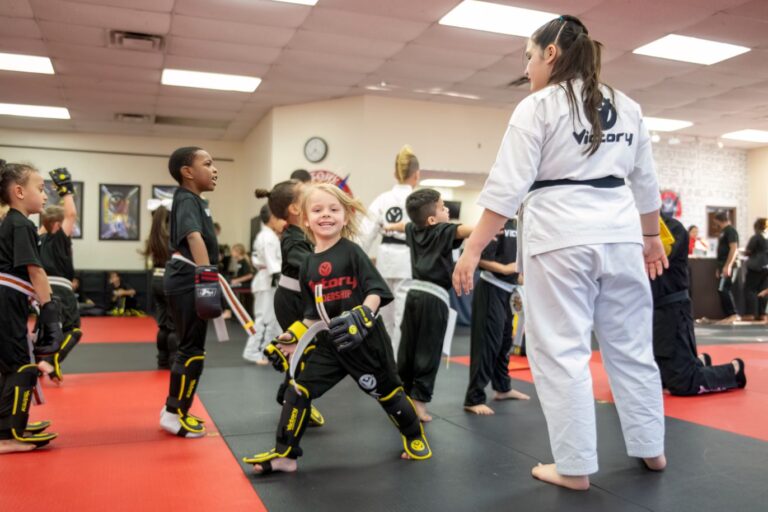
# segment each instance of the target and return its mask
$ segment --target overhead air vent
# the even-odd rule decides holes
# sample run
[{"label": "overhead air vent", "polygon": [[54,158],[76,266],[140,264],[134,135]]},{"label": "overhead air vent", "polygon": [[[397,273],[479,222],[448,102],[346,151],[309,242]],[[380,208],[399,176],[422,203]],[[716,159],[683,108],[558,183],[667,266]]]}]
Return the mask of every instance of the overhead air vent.
[{"label": "overhead air vent", "polygon": [[155,117],[149,114],[127,113],[115,113],[115,120],[119,122],[134,124],[151,124]]},{"label": "overhead air vent", "polygon": [[507,87],[512,88],[516,88],[521,87],[528,84],[530,81],[527,77],[523,75],[507,84]]},{"label": "overhead air vent", "polygon": [[114,48],[119,48],[137,51],[153,52],[154,51],[162,51],[165,42],[163,36],[136,32],[132,32],[116,30],[111,30],[109,36],[110,46]]},{"label": "overhead air vent", "polygon": [[230,120],[203,119],[195,118],[190,118],[174,116],[167,116],[157,115],[155,118],[155,125],[165,125],[191,127],[198,128],[221,129],[225,129],[230,125]]}]

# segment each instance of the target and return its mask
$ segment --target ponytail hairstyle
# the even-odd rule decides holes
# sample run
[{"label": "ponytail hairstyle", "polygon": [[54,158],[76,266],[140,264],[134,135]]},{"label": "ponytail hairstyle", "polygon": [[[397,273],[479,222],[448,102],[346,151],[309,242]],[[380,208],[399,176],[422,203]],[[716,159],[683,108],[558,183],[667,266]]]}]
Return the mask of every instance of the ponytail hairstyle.
[{"label": "ponytail hairstyle", "polygon": [[413,152],[412,149],[409,145],[404,145],[401,149],[396,158],[395,165],[396,175],[399,182],[403,183],[420,169],[419,161]]},{"label": "ponytail hairstyle", "polygon": [[38,171],[29,164],[8,163],[4,160],[0,159],[0,205],[6,205],[10,206],[11,202],[11,194],[10,189],[12,185],[17,184],[23,186],[27,184],[31,173]]},{"label": "ponytail hairstyle", "polygon": [[146,242],[144,251],[141,253],[146,257],[151,257],[154,267],[161,267],[165,265],[170,258],[169,241],[169,211],[165,206],[160,206],[152,212],[152,222],[149,237]]},{"label": "ponytail hairstyle", "polygon": [[354,240],[359,236],[361,229],[360,217],[366,214],[365,208],[361,202],[348,194],[337,186],[329,183],[313,183],[307,187],[303,194],[301,204],[301,226],[308,238],[312,243],[316,243],[313,232],[306,225],[306,220],[308,217],[309,200],[313,192],[320,191],[327,193],[337,199],[341,205],[344,212],[347,225],[342,228],[341,236],[345,238]]},{"label": "ponytail hairstyle", "polygon": [[288,180],[279,183],[270,190],[262,189],[256,189],[254,193],[257,198],[268,198],[268,206],[273,215],[279,219],[288,220],[288,207],[296,201],[297,197],[297,192],[300,182],[296,180]]},{"label": "ponytail hairstyle", "polygon": [[181,169],[186,166],[190,166],[194,163],[194,159],[197,152],[204,148],[194,146],[177,148],[169,158],[168,168],[171,175],[181,186],[183,182],[183,178],[181,174]]},{"label": "ponytail hairstyle", "polygon": [[[590,38],[587,28],[576,16],[563,15],[545,24],[534,32],[530,39],[538,46],[543,49],[552,44],[558,47],[560,54],[554,62],[549,84],[560,84],[566,93],[572,118],[581,122],[577,101],[572,82],[576,79],[582,79],[583,83],[581,98],[584,113],[592,128],[592,134],[589,146],[584,152],[589,156],[593,155],[600,146],[603,132],[601,117],[608,117],[608,112],[601,112],[605,100],[600,89],[600,80],[602,44]],[[614,90],[606,85],[611,94],[611,100],[614,101]]]}]

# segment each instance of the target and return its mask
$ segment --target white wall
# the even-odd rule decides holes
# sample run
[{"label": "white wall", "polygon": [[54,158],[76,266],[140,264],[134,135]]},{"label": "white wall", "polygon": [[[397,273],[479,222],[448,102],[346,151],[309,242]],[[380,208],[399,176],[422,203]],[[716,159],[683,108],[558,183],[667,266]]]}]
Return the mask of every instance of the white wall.
[{"label": "white wall", "polygon": [[768,148],[749,150],[747,157],[748,179],[749,186],[748,205],[749,218],[754,219],[761,217],[768,217]]},{"label": "white wall", "polygon": [[[150,230],[150,215],[146,208],[146,201],[151,195],[151,185],[175,184],[167,169],[168,155],[179,146],[198,145],[207,149],[213,156],[234,159],[234,162],[217,162],[220,178],[216,191],[208,195],[215,219],[223,225],[222,240],[230,244],[247,240],[249,215],[242,210],[243,202],[253,197],[240,184],[242,172],[239,168],[242,144],[236,143],[196,140],[33,132],[0,129],[0,157],[10,162],[27,162],[33,164],[47,177],[47,171],[63,166],[70,170],[75,180],[84,182],[83,212],[83,238],[72,242],[76,269],[116,269],[127,270],[143,268],[143,261],[139,253]],[[119,241],[99,241],[98,234],[99,183],[120,184],[136,184],[141,186],[141,240],[137,242]],[[142,156],[96,153],[90,151],[137,153],[159,156]],[[67,150],[31,149],[27,147],[63,148]]]}]

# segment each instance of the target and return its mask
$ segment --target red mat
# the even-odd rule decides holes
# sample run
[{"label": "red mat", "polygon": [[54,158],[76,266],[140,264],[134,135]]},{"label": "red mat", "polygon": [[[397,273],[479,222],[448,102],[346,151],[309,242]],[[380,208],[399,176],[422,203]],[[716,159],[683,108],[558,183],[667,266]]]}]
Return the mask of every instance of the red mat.
[{"label": "red mat", "polygon": [[[665,415],[674,418],[717,429],[762,440],[768,442],[768,345],[752,344],[733,344],[729,345],[707,345],[699,348],[711,355],[715,364],[726,363],[739,356],[745,361],[748,382],[746,389],[693,397],[676,397],[665,394]],[[602,402],[613,402],[606,372],[603,367],[599,352],[594,352],[590,363],[595,399]],[[521,369],[522,364],[516,356],[510,360],[510,377],[533,383],[533,379],[529,369]],[[460,364],[469,364],[469,356],[457,356],[450,359]]]},{"label": "red mat", "polygon": [[44,390],[48,403],[32,409],[32,420],[51,419],[59,436],[50,447],[29,453],[3,455],[0,459],[0,511],[21,511],[39,508],[50,512],[67,511],[167,512],[171,510],[228,511],[232,510],[267,511],[202,405],[197,401],[192,412],[207,420],[209,435],[203,439],[187,440],[166,434],[158,425],[159,414],[168,386],[167,371],[68,375],[61,389],[46,383]]},{"label": "red mat", "polygon": [[139,342],[156,343],[157,324],[152,316],[145,317],[82,317],[82,325],[83,337],[80,343],[108,343]]}]

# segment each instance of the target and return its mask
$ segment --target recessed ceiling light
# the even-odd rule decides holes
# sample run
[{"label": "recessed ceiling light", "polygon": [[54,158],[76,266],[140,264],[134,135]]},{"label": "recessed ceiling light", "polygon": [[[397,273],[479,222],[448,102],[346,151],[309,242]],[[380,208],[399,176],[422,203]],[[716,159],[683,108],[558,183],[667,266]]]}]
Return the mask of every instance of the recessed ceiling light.
[{"label": "recessed ceiling light", "polygon": [[194,71],[173,69],[164,69],[161,78],[161,83],[165,85],[210,89],[216,90],[246,92],[250,93],[255,91],[261,82],[261,78],[247,76],[212,73]]},{"label": "recessed ceiling light", "polygon": [[558,14],[474,0],[465,0],[449,12],[438,23],[444,25],[485,31],[524,37],[528,37],[537,29],[559,15]]},{"label": "recessed ceiling light", "polygon": [[768,131],[751,129],[746,129],[727,133],[722,135],[721,138],[734,140],[763,143],[768,143]]},{"label": "recessed ceiling light", "polygon": [[674,34],[670,34],[636,49],[632,53],[698,64],[710,65],[750,51],[748,47],[741,46]]},{"label": "recessed ceiling light", "polygon": [[419,184],[420,186],[429,187],[434,187],[453,188],[460,187],[465,185],[465,181],[456,179],[436,179],[425,179],[420,181]]},{"label": "recessed ceiling light", "polygon": [[671,145],[677,145],[681,144],[681,140],[680,139],[676,137],[673,137],[668,140],[668,144]]},{"label": "recessed ceiling light", "polygon": [[8,115],[26,117],[64,119],[70,119],[70,115],[67,108],[59,107],[34,105],[16,104],[0,103],[0,115]]},{"label": "recessed ceiling light", "polygon": [[0,70],[48,74],[54,74],[54,70],[51,61],[48,57],[35,56],[16,54],[4,53],[0,53]]},{"label": "recessed ceiling light", "polygon": [[660,142],[661,138],[657,133],[653,133],[651,136],[651,140],[653,143],[657,143]]},{"label": "recessed ceiling light", "polygon": [[693,125],[693,123],[688,121],[650,117],[644,117],[643,119],[646,126],[649,131],[660,131],[665,132],[670,131],[674,131],[688,127]]},{"label": "recessed ceiling light", "polygon": [[303,5],[314,6],[317,2],[319,0],[272,0],[275,1],[285,3],[298,4]]}]

